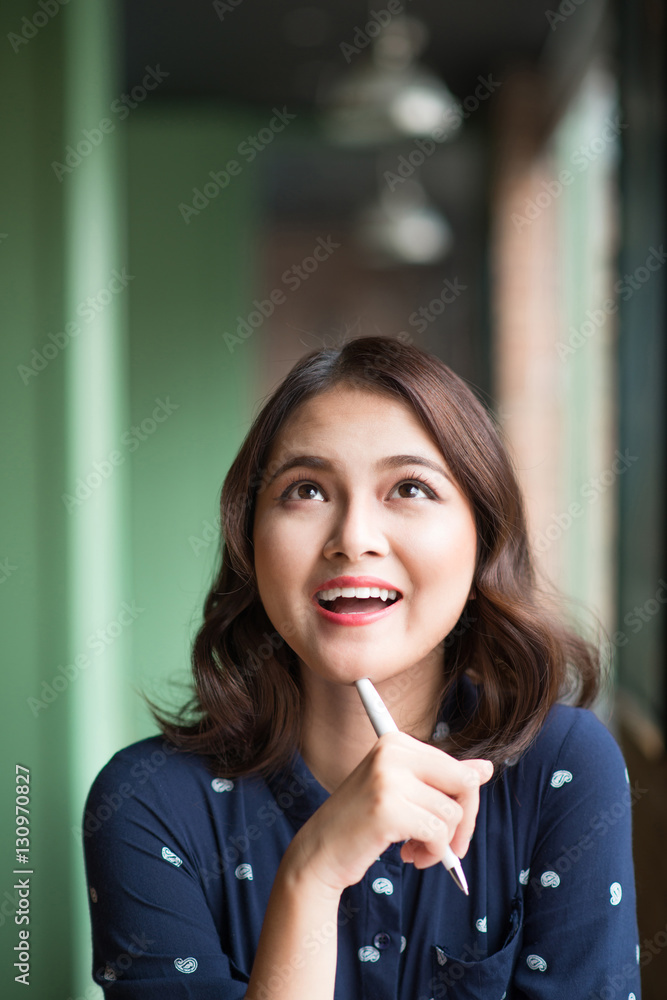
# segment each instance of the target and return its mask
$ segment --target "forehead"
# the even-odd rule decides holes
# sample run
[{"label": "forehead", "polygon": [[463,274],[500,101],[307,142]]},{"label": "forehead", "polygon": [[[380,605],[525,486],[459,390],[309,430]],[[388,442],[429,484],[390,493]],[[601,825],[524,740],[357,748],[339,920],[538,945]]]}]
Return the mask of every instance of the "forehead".
[{"label": "forehead", "polygon": [[370,447],[377,436],[386,437],[399,433],[404,436],[418,437],[425,448],[428,444],[438,452],[437,446],[409,404],[400,398],[354,386],[340,385],[327,390],[303,402],[290,414],[273,440],[271,451],[272,455],[295,446],[297,438],[335,444],[335,432],[340,430],[343,424],[351,434],[367,434],[366,442]]}]

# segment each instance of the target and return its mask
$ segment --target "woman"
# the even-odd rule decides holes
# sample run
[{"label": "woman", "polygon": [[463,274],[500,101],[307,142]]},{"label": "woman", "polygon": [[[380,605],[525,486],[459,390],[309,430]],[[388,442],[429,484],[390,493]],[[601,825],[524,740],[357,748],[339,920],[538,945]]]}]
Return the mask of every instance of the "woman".
[{"label": "woman", "polygon": [[[628,775],[617,743],[589,709],[599,689],[600,653],[559,620],[536,585],[517,480],[493,422],[468,386],[438,359],[399,341],[371,336],[302,357],[258,414],[226,478],[221,496],[222,566],[204,604],[204,621],[193,645],[194,697],[175,720],[154,711],[163,733],[119,751],[98,775],[89,794],[83,823],[96,979],[112,997],[277,1000],[376,998],[624,998],[640,997]],[[353,684],[370,676],[401,731],[376,737]],[[441,862],[449,845],[462,860],[470,895],[463,895]]]}]

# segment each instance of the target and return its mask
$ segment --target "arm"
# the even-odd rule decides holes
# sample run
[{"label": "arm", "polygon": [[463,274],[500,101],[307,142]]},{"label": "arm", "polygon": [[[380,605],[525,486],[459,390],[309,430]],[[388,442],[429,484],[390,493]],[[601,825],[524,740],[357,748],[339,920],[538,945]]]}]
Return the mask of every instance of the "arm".
[{"label": "arm", "polygon": [[574,723],[568,731],[554,764],[540,772],[543,794],[539,829],[524,895],[523,945],[515,968],[513,996],[537,1000],[565,993],[574,1000],[601,995],[624,999],[640,997],[638,938],[631,838],[631,795],[624,761],[614,738],[591,712],[578,710]]},{"label": "arm", "polygon": [[208,904],[197,863],[176,820],[180,803],[160,787],[160,774],[148,780],[148,772],[134,767],[134,757],[119,753],[100,771],[89,792],[84,813],[83,844],[92,933],[92,973],[95,983],[104,989],[105,996],[124,1000],[218,1000],[240,1000],[246,995],[247,977],[223,952],[217,928]]},{"label": "arm", "polygon": [[317,881],[304,872],[300,873],[292,867],[289,847],[273,885],[263,924],[246,996],[247,1000],[297,1000],[316,997],[326,1000],[333,1000],[337,958],[337,921],[340,893],[328,891]]}]

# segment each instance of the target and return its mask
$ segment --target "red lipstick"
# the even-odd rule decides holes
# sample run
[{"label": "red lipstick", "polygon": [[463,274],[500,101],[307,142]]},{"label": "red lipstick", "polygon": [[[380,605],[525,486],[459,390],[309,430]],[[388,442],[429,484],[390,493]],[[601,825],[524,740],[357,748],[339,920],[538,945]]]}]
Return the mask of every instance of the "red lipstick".
[{"label": "red lipstick", "polygon": [[[402,592],[394,585],[377,577],[365,576],[354,577],[347,575],[332,578],[319,584],[313,593],[311,599],[318,612],[326,619],[335,624],[350,626],[356,626],[370,624],[389,614],[402,598]],[[335,587],[371,587],[396,591],[397,597],[393,603],[385,607],[366,612],[337,613],[324,608],[318,601],[316,596],[318,592],[334,588]]]}]

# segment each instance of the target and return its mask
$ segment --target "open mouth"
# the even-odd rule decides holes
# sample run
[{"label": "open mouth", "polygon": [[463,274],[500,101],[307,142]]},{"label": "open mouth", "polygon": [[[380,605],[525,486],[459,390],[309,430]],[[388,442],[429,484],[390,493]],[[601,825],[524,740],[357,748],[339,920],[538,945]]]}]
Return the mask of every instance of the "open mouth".
[{"label": "open mouth", "polygon": [[320,606],[326,610],[338,614],[368,614],[385,609],[403,598],[398,591],[382,591],[377,595],[363,597],[338,595],[328,600],[319,593],[316,598]]}]

